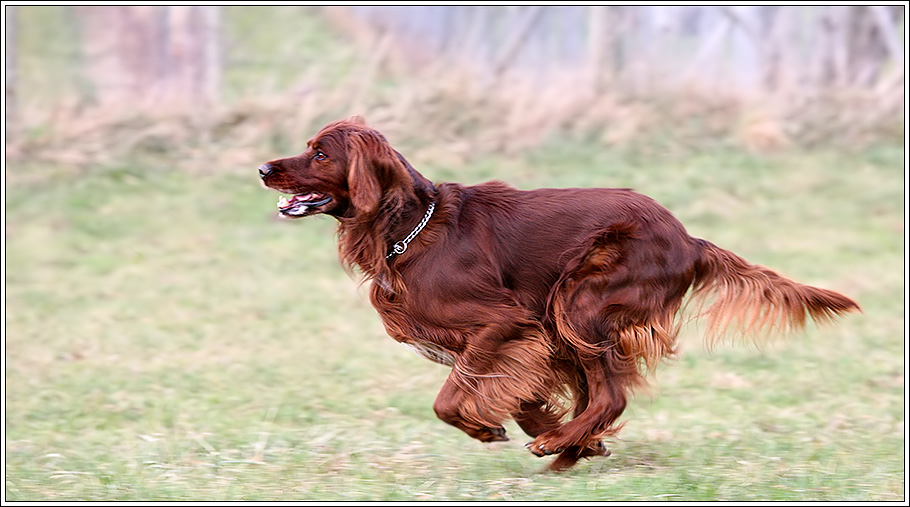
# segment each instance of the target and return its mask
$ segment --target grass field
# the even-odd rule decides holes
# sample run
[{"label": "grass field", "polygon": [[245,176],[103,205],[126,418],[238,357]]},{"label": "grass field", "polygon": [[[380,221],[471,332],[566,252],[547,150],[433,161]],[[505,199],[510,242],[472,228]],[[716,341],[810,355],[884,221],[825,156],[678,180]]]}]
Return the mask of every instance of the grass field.
[{"label": "grass field", "polygon": [[[762,348],[726,344],[707,352],[695,327],[684,328],[680,358],[659,368],[651,392],[636,397],[622,418],[628,422],[609,458],[587,461],[564,475],[539,474],[546,464],[522,448],[528,438],[509,422],[510,443],[481,445],[436,419],[431,404],[448,370],[414,355],[387,338],[362,289],[337,264],[331,218],[286,222],[273,219],[276,194],[259,187],[255,169],[262,159],[220,168],[149,158],[86,168],[21,164],[6,166],[5,464],[6,500],[479,500],[896,501],[905,499],[904,152],[902,146],[880,146],[853,153],[825,150],[758,156],[722,148],[679,155],[610,150],[577,140],[560,140],[511,159],[486,156],[455,167],[423,162],[417,167],[432,179],[473,183],[499,177],[523,188],[546,186],[631,186],[665,204],[697,235],[805,282],[842,291],[859,301],[865,312]],[[407,140],[391,139],[408,156]]]}]

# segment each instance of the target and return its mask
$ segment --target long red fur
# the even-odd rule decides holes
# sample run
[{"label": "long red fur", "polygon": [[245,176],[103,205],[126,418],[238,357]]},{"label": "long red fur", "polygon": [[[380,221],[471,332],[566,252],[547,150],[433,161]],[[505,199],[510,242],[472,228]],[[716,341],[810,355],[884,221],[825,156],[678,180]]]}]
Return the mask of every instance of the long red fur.
[{"label": "long red fur", "polygon": [[[860,308],[854,301],[836,292],[800,284],[705,241],[691,237],[669,211],[647,197],[625,189],[542,189],[522,192],[500,182],[471,186],[449,183],[434,184],[417,172],[380,134],[356,118],[330,124],[320,131],[299,156],[270,161],[262,178],[266,186],[291,193],[316,191],[331,196],[333,201],[320,211],[338,219],[339,254],[343,264],[370,282],[370,298],[390,336],[452,370],[433,407],[440,418],[482,441],[505,440],[502,422],[511,416],[533,439],[528,448],[537,455],[561,454],[550,468],[563,471],[580,458],[606,454],[600,438],[620,431],[618,420],[632,391],[644,385],[646,374],[674,352],[682,305],[688,293],[708,322],[709,343],[715,342],[731,326],[747,334],[803,328],[809,317],[822,322]],[[392,245],[414,229],[432,202],[437,206],[430,220],[402,255],[388,257]],[[318,150],[326,159],[313,157]]]}]

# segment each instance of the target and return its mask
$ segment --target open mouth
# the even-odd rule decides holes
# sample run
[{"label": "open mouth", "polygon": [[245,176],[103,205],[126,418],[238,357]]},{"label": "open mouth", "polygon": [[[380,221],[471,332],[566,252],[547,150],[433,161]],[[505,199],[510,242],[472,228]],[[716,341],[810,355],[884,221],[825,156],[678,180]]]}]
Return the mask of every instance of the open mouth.
[{"label": "open mouth", "polygon": [[329,203],[333,198],[324,194],[314,192],[297,194],[290,198],[281,196],[277,204],[280,213],[287,216],[294,217],[304,216],[314,209]]}]

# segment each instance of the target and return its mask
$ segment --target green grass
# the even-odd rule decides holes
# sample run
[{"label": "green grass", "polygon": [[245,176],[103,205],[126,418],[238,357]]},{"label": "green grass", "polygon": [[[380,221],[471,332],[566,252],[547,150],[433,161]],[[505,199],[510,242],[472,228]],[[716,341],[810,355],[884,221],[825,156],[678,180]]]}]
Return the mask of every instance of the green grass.
[{"label": "green grass", "polygon": [[804,281],[843,291],[858,300],[866,313],[763,347],[723,345],[708,352],[693,327],[684,329],[681,357],[660,367],[650,392],[637,396],[625,414],[626,428],[611,445],[613,457],[586,462],[559,477],[538,473],[550,459],[537,459],[522,447],[528,439],[510,422],[511,442],[486,446],[435,419],[431,404],[448,371],[414,355],[387,338],[365,294],[338,266],[331,218],[286,222],[272,218],[277,195],[259,187],[254,170],[259,161],[209,171],[139,160],[79,171],[60,166],[11,165],[6,168],[6,400],[6,500],[526,500],[847,501],[904,500],[905,456],[903,147],[882,146],[862,152],[819,151],[758,157],[723,148],[682,156],[603,149],[580,141],[560,140],[516,158],[485,157],[455,168],[420,162],[418,166],[431,179],[475,182],[496,176],[525,188],[541,186],[632,186],[666,204],[697,235]]}]

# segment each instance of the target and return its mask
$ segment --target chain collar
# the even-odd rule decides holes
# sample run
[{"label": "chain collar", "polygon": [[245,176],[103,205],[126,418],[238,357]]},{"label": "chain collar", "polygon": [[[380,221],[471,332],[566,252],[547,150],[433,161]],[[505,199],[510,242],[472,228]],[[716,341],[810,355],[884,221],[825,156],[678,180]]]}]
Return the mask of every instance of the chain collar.
[{"label": "chain collar", "polygon": [[433,214],[435,207],[435,202],[431,202],[426,213],[420,222],[410,234],[404,239],[395,243],[392,248],[392,250],[386,257],[387,260],[397,255],[403,254],[407,249],[409,244],[424,228]]}]

